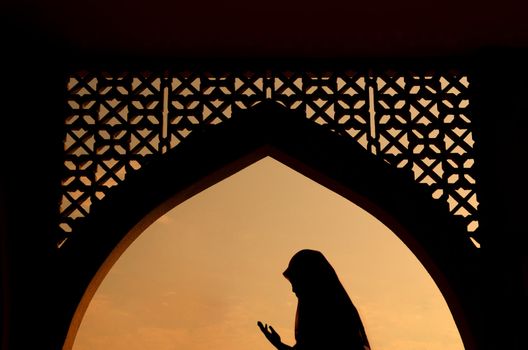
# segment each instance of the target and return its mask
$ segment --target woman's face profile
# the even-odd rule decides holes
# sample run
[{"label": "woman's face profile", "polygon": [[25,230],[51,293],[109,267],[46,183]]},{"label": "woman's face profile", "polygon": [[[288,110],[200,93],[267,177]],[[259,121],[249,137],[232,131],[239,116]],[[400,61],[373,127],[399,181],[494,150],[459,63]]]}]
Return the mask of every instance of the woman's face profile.
[{"label": "woman's face profile", "polygon": [[298,296],[298,286],[294,283],[291,281],[290,280],[291,288],[292,292]]},{"label": "woman's face profile", "polygon": [[290,282],[292,291],[297,297],[306,295],[309,291],[309,289],[307,285],[307,283],[303,283],[302,279],[298,278],[290,277],[289,278],[285,276],[286,279]]},{"label": "woman's face profile", "polygon": [[328,278],[334,271],[325,258],[320,252],[306,249],[298,252],[291,259],[287,269],[283,272],[283,276],[291,283],[293,293],[295,293],[297,297],[307,297],[311,295],[316,295],[320,289],[324,286],[320,285],[328,282]]}]

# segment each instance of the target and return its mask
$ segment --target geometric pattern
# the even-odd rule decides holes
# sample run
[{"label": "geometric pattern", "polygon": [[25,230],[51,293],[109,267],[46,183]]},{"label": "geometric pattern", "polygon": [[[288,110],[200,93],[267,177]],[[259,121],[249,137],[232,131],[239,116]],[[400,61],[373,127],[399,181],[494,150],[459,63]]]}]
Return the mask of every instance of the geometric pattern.
[{"label": "geometric pattern", "polygon": [[308,119],[337,133],[354,139],[369,152],[395,167],[407,170],[413,176],[415,181],[428,187],[433,198],[447,203],[448,210],[466,223],[468,237],[476,247],[480,246],[477,234],[478,222],[478,205],[474,172],[474,146],[469,109],[469,84],[467,75],[450,72],[420,74],[409,72],[387,71],[380,73],[347,70],[337,71],[269,71],[235,72],[197,71],[133,72],[112,73],[83,71],[70,74],[67,86],[64,150],[65,164],[60,210],[61,246],[74,232],[75,223],[89,215],[91,206],[104,198],[110,188],[125,181],[127,174],[138,170],[152,157],[156,157],[175,147],[192,132],[205,126],[220,123],[230,118],[234,110],[247,109],[269,98],[289,108],[302,110]]}]

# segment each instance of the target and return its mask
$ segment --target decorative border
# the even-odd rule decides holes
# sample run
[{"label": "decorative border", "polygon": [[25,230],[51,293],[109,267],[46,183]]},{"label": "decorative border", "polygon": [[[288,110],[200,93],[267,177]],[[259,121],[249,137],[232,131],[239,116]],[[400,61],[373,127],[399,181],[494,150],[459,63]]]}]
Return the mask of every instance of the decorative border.
[{"label": "decorative border", "polygon": [[78,72],[70,75],[67,87],[67,106],[65,146],[65,174],[62,184],[62,198],[60,208],[60,227],[64,237],[59,246],[74,232],[75,223],[89,215],[91,205],[104,198],[110,188],[123,182],[128,174],[141,168],[151,157],[163,154],[175,147],[193,131],[207,125],[217,124],[229,119],[235,109],[247,109],[266,99],[271,99],[291,109],[303,110],[307,118],[339,134],[351,137],[367,150],[395,167],[407,170],[414,175],[415,181],[428,187],[433,198],[447,202],[450,213],[464,218],[469,237],[477,248],[478,206],[474,169],[474,145],[469,107],[469,84],[467,75],[454,73],[423,74],[389,71],[381,73],[345,71],[325,72],[264,71],[228,72],[140,72],[108,73]]}]

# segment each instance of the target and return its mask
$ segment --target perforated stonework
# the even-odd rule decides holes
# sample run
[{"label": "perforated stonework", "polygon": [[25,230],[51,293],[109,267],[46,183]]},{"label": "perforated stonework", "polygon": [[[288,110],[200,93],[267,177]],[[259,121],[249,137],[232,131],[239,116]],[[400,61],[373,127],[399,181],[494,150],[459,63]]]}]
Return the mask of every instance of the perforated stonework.
[{"label": "perforated stonework", "polygon": [[455,73],[419,74],[396,72],[373,73],[348,71],[330,72],[301,72],[267,71],[238,73],[178,72],[155,73],[151,72],[112,74],[79,72],[71,75],[68,83],[65,150],[65,176],[62,183],[61,220],[60,226],[65,239],[74,233],[74,223],[89,215],[91,206],[104,198],[108,189],[125,181],[127,175],[141,168],[145,163],[175,147],[193,131],[206,125],[221,123],[230,118],[234,110],[249,108],[266,99],[271,99],[289,108],[303,110],[308,119],[326,127],[339,134],[353,138],[368,151],[394,166],[411,170],[415,180],[429,188],[432,197],[448,203],[449,212],[465,219],[469,238],[478,247],[477,195],[475,189],[473,142],[469,109],[468,84],[467,76]]}]

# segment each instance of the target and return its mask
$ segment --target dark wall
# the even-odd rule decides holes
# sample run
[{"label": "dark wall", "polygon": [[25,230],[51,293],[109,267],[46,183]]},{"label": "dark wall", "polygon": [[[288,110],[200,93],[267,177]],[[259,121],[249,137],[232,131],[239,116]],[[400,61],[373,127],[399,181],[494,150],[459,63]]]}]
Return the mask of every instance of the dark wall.
[{"label": "dark wall", "polygon": [[525,334],[528,324],[526,320],[528,295],[528,230],[526,220],[526,213],[528,209],[528,173],[526,165],[528,158],[528,98],[528,70],[526,66],[527,53],[523,50],[504,50],[483,51],[478,57],[475,67],[475,117],[477,136],[479,179],[480,210],[483,238],[481,276],[483,331],[489,334],[494,334],[495,348],[526,349],[528,345]]},{"label": "dark wall", "polygon": [[2,106],[0,111],[1,173],[1,205],[2,228],[0,240],[2,251],[2,287],[3,307],[2,344],[8,349],[56,349],[61,336],[60,332],[50,331],[57,328],[56,320],[61,311],[57,304],[60,288],[54,279],[54,234],[59,196],[62,144],[63,105],[62,96],[64,88],[61,59],[56,44],[33,29],[2,17],[2,66],[1,85]]},{"label": "dark wall", "polygon": [[[67,52],[61,44],[40,35],[38,31],[3,21],[2,32],[4,36],[4,58],[1,88],[0,136],[2,160],[0,168],[0,244],[2,321],[2,346],[7,349],[60,349],[68,325],[70,313],[75,306],[64,292],[70,276],[57,274],[55,243],[62,162],[64,70]],[[528,130],[527,121],[528,73],[517,51],[495,50],[473,56],[470,60],[473,65],[475,135],[478,156],[481,234],[483,238],[480,260],[468,268],[472,286],[467,292],[466,298],[472,299],[473,319],[479,347],[483,349],[527,349],[528,344],[524,337],[526,316],[528,258],[526,252],[526,231],[525,213],[528,196],[527,175],[524,164],[527,158],[528,142],[525,135]]]}]

